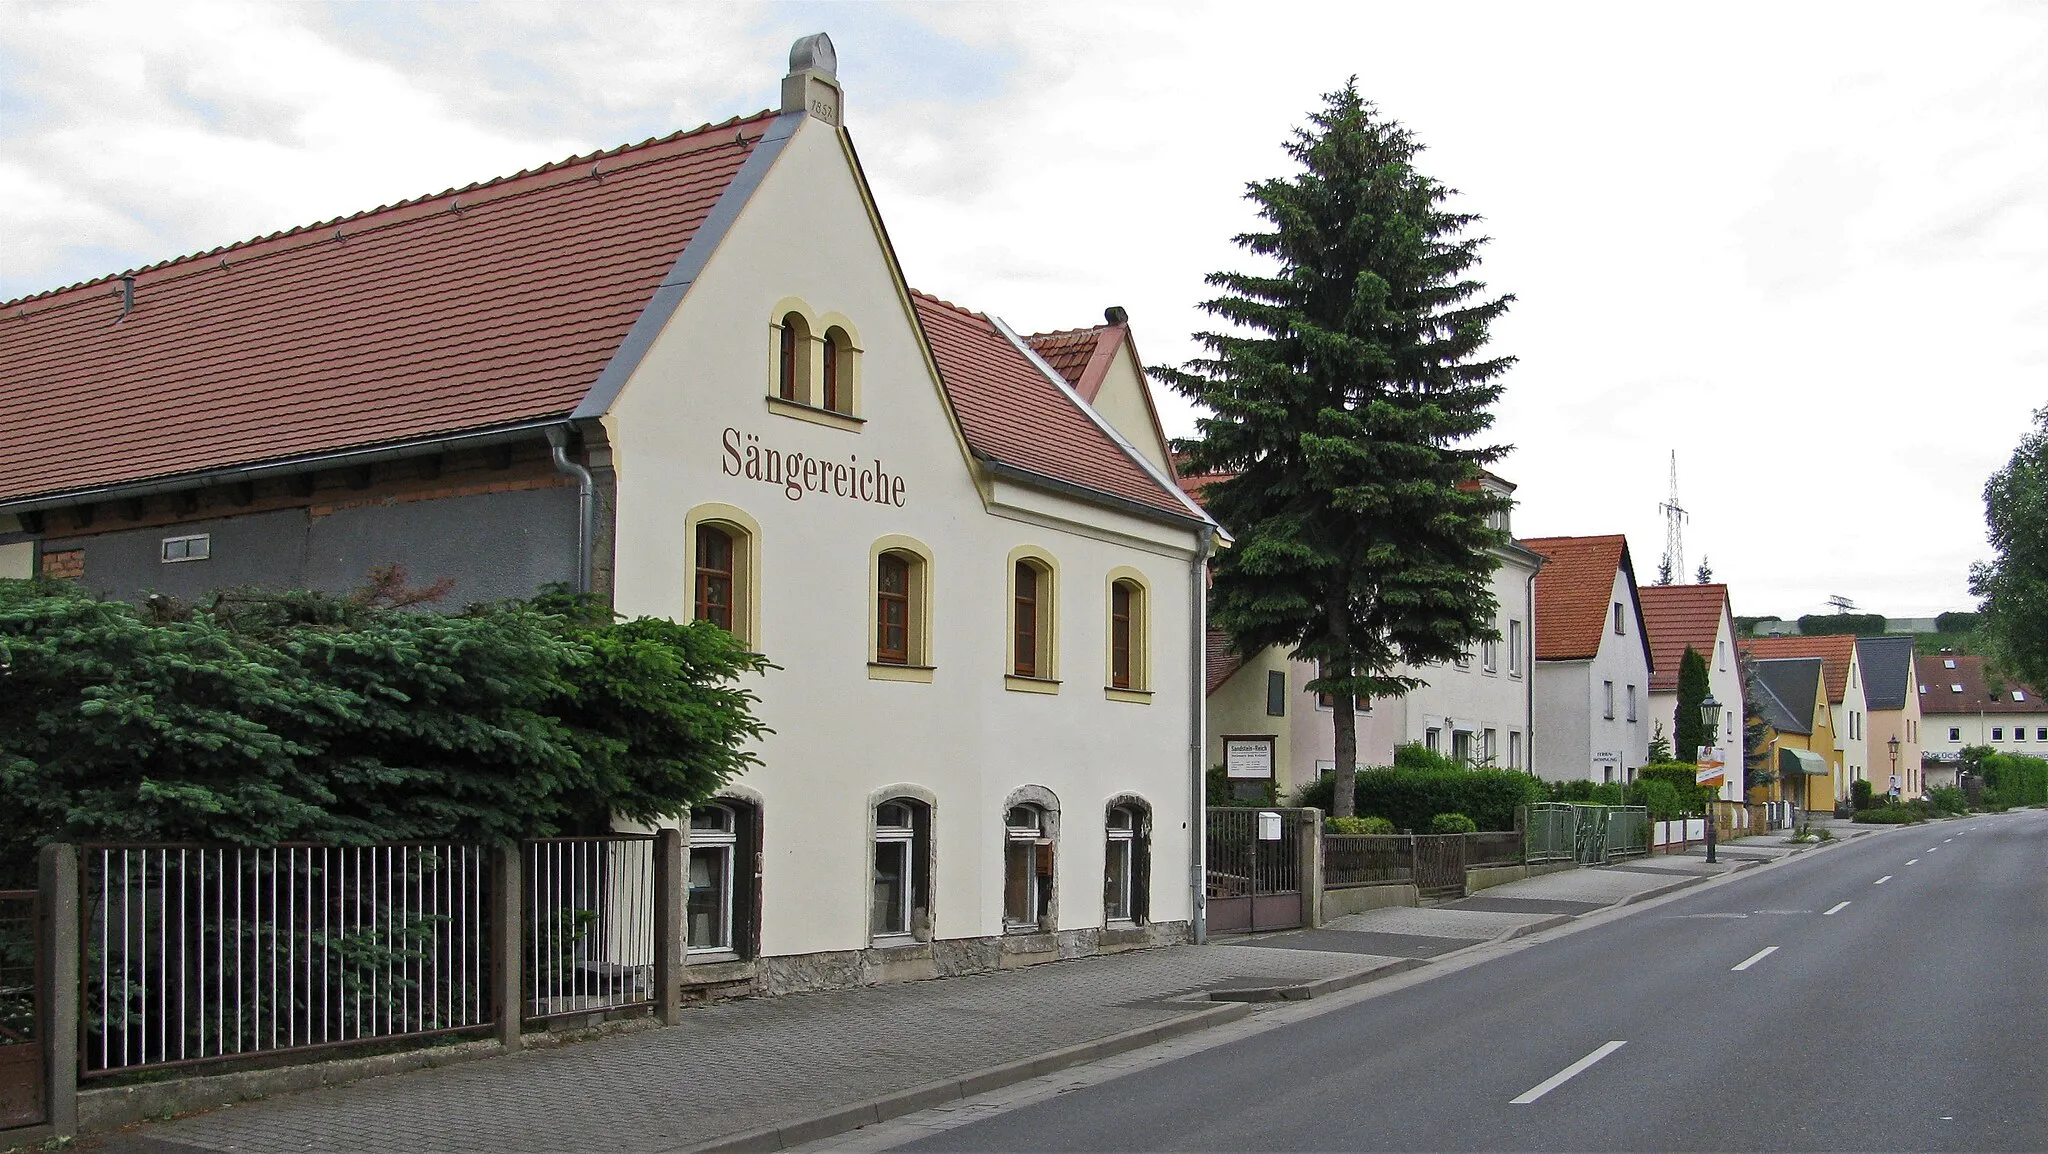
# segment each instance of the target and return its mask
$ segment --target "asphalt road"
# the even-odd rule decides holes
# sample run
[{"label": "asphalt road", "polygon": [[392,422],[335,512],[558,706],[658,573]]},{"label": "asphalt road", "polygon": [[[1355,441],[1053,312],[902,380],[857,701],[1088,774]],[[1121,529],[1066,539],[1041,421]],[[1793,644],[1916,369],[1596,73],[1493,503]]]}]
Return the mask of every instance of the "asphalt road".
[{"label": "asphalt road", "polygon": [[2048,811],[2024,811],[1873,833],[1440,978],[929,1136],[908,1150],[2048,1150]]}]

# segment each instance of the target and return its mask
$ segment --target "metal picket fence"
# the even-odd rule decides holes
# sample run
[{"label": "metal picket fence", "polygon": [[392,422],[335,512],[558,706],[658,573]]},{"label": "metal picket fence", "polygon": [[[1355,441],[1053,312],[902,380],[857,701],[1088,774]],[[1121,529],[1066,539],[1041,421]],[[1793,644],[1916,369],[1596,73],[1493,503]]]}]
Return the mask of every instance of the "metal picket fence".
[{"label": "metal picket fence", "polygon": [[144,1068],[197,1064],[274,1051],[301,1050],[488,1027],[490,1016],[487,915],[490,871],[487,853],[479,846],[450,843],[383,843],[361,846],[291,844],[260,848],[207,845],[88,845],[81,852],[81,1073],[88,1078]]},{"label": "metal picket fence", "polygon": [[650,1004],[654,1001],[655,885],[655,836],[631,835],[543,839],[525,842],[525,1002],[521,1016],[530,1022],[574,1014],[587,1014]]},{"label": "metal picket fence", "polygon": [[1525,838],[1525,860],[1531,865],[1574,861],[1575,857],[1575,834],[1577,819],[1572,805],[1564,803],[1538,803],[1527,806]]}]

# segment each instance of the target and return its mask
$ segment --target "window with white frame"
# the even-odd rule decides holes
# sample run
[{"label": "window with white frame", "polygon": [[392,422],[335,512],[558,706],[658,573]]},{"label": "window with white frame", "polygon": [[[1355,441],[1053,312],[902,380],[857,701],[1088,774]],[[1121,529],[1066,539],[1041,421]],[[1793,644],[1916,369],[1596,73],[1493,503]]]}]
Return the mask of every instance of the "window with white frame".
[{"label": "window with white frame", "polygon": [[1498,666],[1498,642],[1494,639],[1488,638],[1481,641],[1481,663],[1483,671],[1487,673],[1497,672]]},{"label": "window with white frame", "polygon": [[1615,718],[1615,684],[1610,680],[1603,682],[1604,703],[1603,714],[1604,718],[1610,720]]},{"label": "window with white frame", "polygon": [[929,836],[930,808],[922,802],[907,798],[893,798],[878,805],[875,810],[871,931],[877,940],[918,934],[920,915],[928,918]]},{"label": "window with white frame", "polygon": [[1483,731],[1480,756],[1483,764],[1491,766],[1495,763],[1497,734],[1495,730],[1490,728]]},{"label": "window with white frame", "polygon": [[1519,620],[1511,620],[1509,624],[1508,646],[1509,674],[1518,677],[1522,673],[1523,649],[1523,623]]},{"label": "window with white frame", "polygon": [[1010,807],[1005,818],[1004,924],[1007,931],[1034,931],[1042,928],[1049,914],[1053,883],[1054,845],[1048,825],[1046,809],[1035,804],[1026,803]]},{"label": "window with white frame", "polygon": [[1991,731],[1991,740],[1995,742],[2004,740],[2004,729],[2001,727],[1993,727]]},{"label": "window with white frame", "polygon": [[1522,765],[1522,735],[1517,731],[1510,731],[1508,738],[1508,769],[1519,769]]},{"label": "window with white frame", "polygon": [[690,847],[687,904],[687,948],[690,953],[701,954],[735,951],[736,898],[734,880],[741,819],[733,806],[713,804],[694,808],[690,815]]},{"label": "window with white frame", "polygon": [[1474,755],[1473,742],[1473,733],[1468,730],[1454,730],[1452,736],[1452,758],[1461,764],[1471,764]]},{"label": "window with white frame", "polygon": [[169,563],[206,560],[210,558],[210,533],[163,538],[160,545],[162,563]]},{"label": "window with white frame", "polygon": [[1633,722],[1638,720],[1636,685],[1630,684],[1626,686],[1626,721]]},{"label": "window with white frame", "polygon": [[1146,815],[1142,807],[1127,803],[1110,806],[1106,816],[1105,843],[1104,910],[1105,921],[1143,921],[1146,916],[1149,893],[1149,833]]},{"label": "window with white frame", "polygon": [[1428,727],[1425,733],[1425,748],[1432,752],[1441,752],[1441,729],[1436,727]]},{"label": "window with white frame", "polygon": [[1954,742],[1961,740],[1959,727],[1950,727],[1948,733],[1948,740]]},{"label": "window with white frame", "polygon": [[1612,604],[1613,616],[1613,630],[1616,635],[1625,635],[1624,620],[1624,603],[1616,602]]}]

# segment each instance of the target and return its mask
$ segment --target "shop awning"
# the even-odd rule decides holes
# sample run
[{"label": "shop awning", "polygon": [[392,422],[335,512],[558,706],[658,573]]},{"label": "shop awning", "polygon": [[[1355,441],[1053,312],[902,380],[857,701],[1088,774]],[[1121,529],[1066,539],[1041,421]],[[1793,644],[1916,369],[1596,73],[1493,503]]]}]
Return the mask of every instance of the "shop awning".
[{"label": "shop awning", "polygon": [[1779,748],[1779,771],[1783,776],[1806,775],[1826,776],[1830,774],[1830,767],[1824,759],[1809,751],[1795,748]]}]

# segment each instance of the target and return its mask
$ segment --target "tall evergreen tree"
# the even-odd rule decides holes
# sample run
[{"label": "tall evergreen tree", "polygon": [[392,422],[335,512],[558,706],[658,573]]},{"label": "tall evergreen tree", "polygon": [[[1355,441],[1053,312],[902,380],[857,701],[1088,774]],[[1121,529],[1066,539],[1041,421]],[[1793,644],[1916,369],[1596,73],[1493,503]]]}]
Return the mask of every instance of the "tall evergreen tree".
[{"label": "tall evergreen tree", "polygon": [[[1213,567],[1212,618],[1246,655],[1278,644],[1319,669],[1309,686],[1340,703],[1401,694],[1426,683],[1401,667],[1451,661],[1479,639],[1495,638],[1491,548],[1508,540],[1493,524],[1509,502],[1475,483],[1506,447],[1472,443],[1490,424],[1510,357],[1482,358],[1490,327],[1512,297],[1483,298],[1484,284],[1467,277],[1486,238],[1463,235],[1478,217],[1445,208],[1454,192],[1414,168],[1421,147],[1409,132],[1359,96],[1355,78],[1317,109],[1284,147],[1300,169],[1247,187],[1268,227],[1234,239],[1270,267],[1257,273],[1217,272],[1206,279],[1222,293],[1202,306],[1233,330],[1196,334],[1209,355],[1154,374],[1213,414],[1198,421],[1199,437],[1179,444],[1191,471],[1230,474],[1205,492],[1209,508],[1237,539]],[[1356,765],[1356,720],[1351,707],[1333,708],[1336,765]],[[1352,814],[1353,789],[1337,788],[1332,813]]]},{"label": "tall evergreen tree", "polygon": [[1677,760],[1696,764],[1700,748],[1713,744],[1715,734],[1708,733],[1700,712],[1700,705],[1710,694],[1708,666],[1703,656],[1688,644],[1681,659],[1678,677],[1675,713],[1674,743]]},{"label": "tall evergreen tree", "polygon": [[1694,580],[1696,584],[1709,584],[1713,582],[1713,573],[1707,557],[1703,556],[1701,562],[1697,568]]},{"label": "tall evergreen tree", "polygon": [[2021,679],[2038,686],[2048,685],[2048,406],[2034,413],[2035,428],[2024,437],[2007,465],[1989,478],[1984,492],[1990,541],[1997,554],[1994,562],[1973,564],[1970,577],[1971,592],[1982,598],[1982,627],[2002,665]]}]

